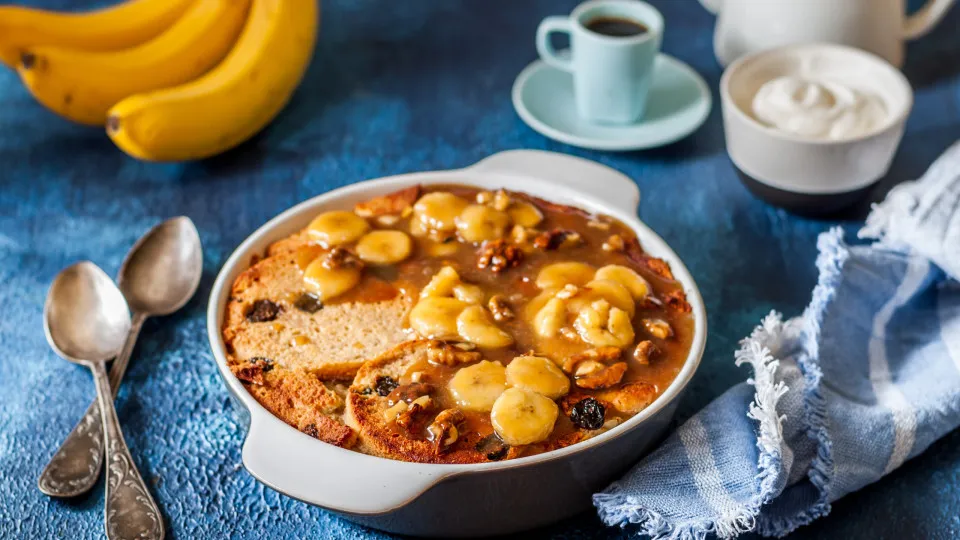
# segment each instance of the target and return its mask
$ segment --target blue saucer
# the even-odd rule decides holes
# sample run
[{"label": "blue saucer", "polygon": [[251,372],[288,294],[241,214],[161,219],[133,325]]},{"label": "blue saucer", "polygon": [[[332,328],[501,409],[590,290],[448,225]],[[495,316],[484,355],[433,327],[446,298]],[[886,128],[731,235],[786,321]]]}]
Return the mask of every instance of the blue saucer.
[{"label": "blue saucer", "polygon": [[705,81],[689,66],[667,55],[659,54],[655,62],[653,80],[649,94],[645,116],[636,123],[629,125],[609,125],[589,123],[578,116],[573,93],[572,74],[552,67],[538,59],[522,71],[515,81],[512,92],[513,104],[522,120],[534,130],[549,138],[575,146],[597,150],[618,151],[636,150],[657,147],[674,142],[690,134],[702,125],[711,110],[712,98]]}]

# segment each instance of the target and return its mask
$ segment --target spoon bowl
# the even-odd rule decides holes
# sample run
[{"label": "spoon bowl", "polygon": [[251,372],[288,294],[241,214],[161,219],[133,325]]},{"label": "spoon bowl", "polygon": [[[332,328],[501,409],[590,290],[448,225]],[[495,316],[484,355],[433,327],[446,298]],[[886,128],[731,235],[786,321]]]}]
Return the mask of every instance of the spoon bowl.
[{"label": "spoon bowl", "polygon": [[167,315],[180,309],[192,297],[198,286],[202,273],[202,250],[199,234],[193,222],[184,216],[167,220],[153,228],[134,245],[119,271],[118,285],[133,312],[154,315]]},{"label": "spoon bowl", "polygon": [[55,279],[48,293],[44,308],[44,329],[48,342],[58,355],[74,363],[88,364],[105,362],[118,354],[123,347],[131,326],[131,316],[123,295],[107,274],[91,262],[84,261],[73,265],[62,271]]}]

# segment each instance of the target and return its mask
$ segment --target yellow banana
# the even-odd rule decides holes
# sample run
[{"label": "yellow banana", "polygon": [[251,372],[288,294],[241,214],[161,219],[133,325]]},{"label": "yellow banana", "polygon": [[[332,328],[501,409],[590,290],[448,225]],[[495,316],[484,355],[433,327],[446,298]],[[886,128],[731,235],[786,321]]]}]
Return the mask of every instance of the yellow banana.
[{"label": "yellow banana", "polygon": [[172,25],[195,0],[130,0],[115,6],[88,12],[63,13],[17,6],[0,6],[0,61],[13,69],[19,62],[21,52],[26,48],[40,45],[57,46],[93,51],[117,50],[132,47],[153,39]]},{"label": "yellow banana", "polygon": [[235,147],[257,133],[271,121],[287,103],[306,70],[313,52],[319,19],[318,0],[253,0],[249,21],[234,49],[220,65],[202,78],[180,87],[130,97],[111,109],[107,124],[107,133],[119,147],[132,156],[148,160],[175,161],[205,158]]},{"label": "yellow banana", "polygon": [[93,125],[104,125],[108,110],[122,100],[134,94],[177,85],[193,80],[217,65],[228,53],[242,30],[249,8],[250,0],[197,0],[179,20],[156,38],[136,47],[119,51],[94,52],[42,46],[28,49],[23,53],[18,71],[23,81],[35,98],[51,110],[73,121]]}]

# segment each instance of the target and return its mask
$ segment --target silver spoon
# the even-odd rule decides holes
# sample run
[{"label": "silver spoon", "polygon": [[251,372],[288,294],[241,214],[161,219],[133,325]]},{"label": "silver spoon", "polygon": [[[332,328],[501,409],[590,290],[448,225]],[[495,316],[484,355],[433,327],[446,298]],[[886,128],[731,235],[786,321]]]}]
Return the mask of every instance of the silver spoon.
[{"label": "silver spoon", "polygon": [[105,528],[108,539],[133,538],[156,540],[164,537],[164,529],[158,509],[136,468],[123,437],[114,405],[105,363],[120,352],[131,329],[131,318],[123,295],[106,274],[91,262],[81,262],[67,268],[56,277],[48,293],[44,308],[44,330],[51,347],[64,359],[86,366],[92,371],[97,392],[97,399],[103,421],[104,437],[107,450],[108,474],[105,491]]},{"label": "silver spoon", "polygon": [[[115,396],[128,365],[131,354],[143,323],[149,316],[170,314],[180,309],[196,292],[202,273],[202,253],[199,235],[190,218],[180,216],[166,221],[152,228],[132,247],[120,269],[118,281],[121,290],[134,314],[130,332],[119,355],[114,361],[110,371],[110,385]],[[100,473],[104,454],[102,422],[98,403],[94,401],[51,459],[39,477],[38,486],[43,493],[57,497],[73,497],[89,491],[95,484]]]}]

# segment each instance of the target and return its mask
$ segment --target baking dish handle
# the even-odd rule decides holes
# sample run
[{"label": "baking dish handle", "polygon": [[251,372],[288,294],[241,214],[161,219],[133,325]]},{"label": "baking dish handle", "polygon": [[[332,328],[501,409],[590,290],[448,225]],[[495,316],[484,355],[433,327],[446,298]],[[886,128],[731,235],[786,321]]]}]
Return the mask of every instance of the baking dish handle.
[{"label": "baking dish handle", "polygon": [[300,500],[338,512],[353,514],[379,514],[389,512],[413,500],[452,473],[446,466],[417,464],[383,459],[321,443],[294,429],[263,411],[251,411],[251,425],[242,449],[242,463],[254,477],[274,489]]},{"label": "baking dish handle", "polygon": [[509,150],[492,155],[472,165],[469,169],[486,172],[499,172],[536,178],[557,183],[582,192],[593,195],[613,206],[634,215],[640,200],[640,191],[636,184],[628,177],[619,171],[593,161],[559,153],[536,150]]}]

